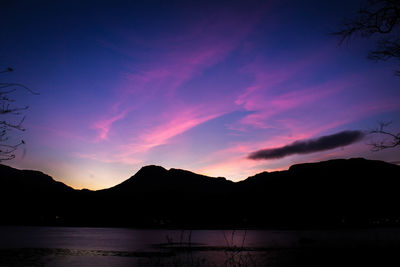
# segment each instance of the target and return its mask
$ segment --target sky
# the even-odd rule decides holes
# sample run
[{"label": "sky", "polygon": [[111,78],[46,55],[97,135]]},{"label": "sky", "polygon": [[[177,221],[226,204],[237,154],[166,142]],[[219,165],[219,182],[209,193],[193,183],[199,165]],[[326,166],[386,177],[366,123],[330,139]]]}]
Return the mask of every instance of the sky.
[{"label": "sky", "polygon": [[143,166],[152,164],[189,170],[201,174],[238,181],[263,171],[283,170],[294,164],[340,158],[362,157],[393,162],[400,162],[400,149],[394,149],[372,152],[368,144],[372,137],[365,133],[377,127],[379,121],[393,121],[388,130],[400,130],[400,78],[392,74],[399,67],[395,61],[375,62],[366,59],[368,51],[373,48],[376,40],[356,38],[339,46],[339,37],[329,34],[339,28],[344,18],[353,16],[360,5],[359,1],[100,1],[3,1],[0,32],[0,69],[12,67],[15,71],[1,74],[0,81],[22,83],[41,95],[34,95],[22,90],[12,93],[17,105],[29,105],[24,123],[25,132],[12,132],[11,138],[24,140],[26,144],[19,151],[15,160],[2,163],[18,168],[40,170],[75,188],[103,189],[113,186],[129,178]]}]

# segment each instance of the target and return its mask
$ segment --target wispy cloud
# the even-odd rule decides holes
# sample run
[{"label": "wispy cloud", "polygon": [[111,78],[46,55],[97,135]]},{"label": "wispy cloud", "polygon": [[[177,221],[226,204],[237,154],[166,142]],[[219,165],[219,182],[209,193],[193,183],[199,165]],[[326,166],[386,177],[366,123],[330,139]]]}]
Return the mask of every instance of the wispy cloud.
[{"label": "wispy cloud", "polygon": [[253,84],[245,89],[235,100],[235,104],[247,110],[252,112],[234,125],[231,125],[232,129],[246,129],[246,127],[261,128],[265,128],[270,127],[272,118],[282,117],[285,113],[296,110],[296,112],[307,109],[316,102],[327,101],[328,97],[339,93],[352,85],[356,82],[358,77],[349,76],[334,80],[316,83],[310,85],[310,81],[304,81],[300,78],[292,79],[303,72],[304,68],[313,69],[318,67],[321,63],[321,59],[317,57],[321,52],[309,55],[309,60],[305,62],[301,60],[291,64],[286,71],[278,70],[271,70],[263,65],[258,63],[253,63],[245,71],[254,75],[255,80]]},{"label": "wispy cloud", "polygon": [[108,138],[110,129],[113,123],[119,120],[124,118],[128,112],[127,110],[121,112],[120,113],[109,118],[103,119],[93,124],[93,128],[97,130],[98,132],[98,134],[95,140],[97,141],[101,141],[109,139]]},{"label": "wispy cloud", "polygon": [[[193,107],[184,107],[179,105],[173,109],[158,115],[158,122],[151,121],[151,124],[134,134],[123,144],[118,140],[110,140],[110,146],[104,146],[104,144],[95,144],[102,147],[101,149],[98,147],[96,153],[88,152],[74,153],[77,158],[83,158],[105,163],[119,163],[131,165],[145,162],[149,154],[154,148],[171,143],[180,135],[202,124],[221,116],[227,112],[220,108],[213,108],[201,105]],[[104,123],[105,127],[116,120],[121,116],[117,116],[113,119]]]},{"label": "wispy cloud", "polygon": [[[152,51],[152,56],[137,63],[132,61],[128,66],[129,70],[122,75],[124,81],[115,90],[118,95],[110,106],[113,111],[102,119],[94,123],[94,127],[99,131],[96,141],[108,140],[110,130],[115,122],[125,117],[127,112],[121,111],[134,107],[138,110],[146,110],[148,124],[154,124],[154,118],[160,117],[159,113],[169,109],[182,99],[191,94],[190,88],[182,88],[187,82],[200,75],[208,68],[226,59],[231,53],[237,49],[253,29],[264,10],[259,9],[251,10],[231,9],[224,7],[224,12],[211,13],[201,19],[182,28],[178,34],[171,36],[167,34],[163,35],[156,35],[139,42],[133,37],[131,32],[125,32],[123,38],[130,41],[133,47],[138,44],[148,50]],[[156,129],[151,129],[151,133],[140,134],[141,149],[139,149],[139,145],[135,146],[140,150],[144,150],[162,144],[177,132],[182,132],[216,115],[206,113],[200,117],[192,116],[191,120],[174,120],[166,122],[161,128],[171,127],[172,130],[162,132]],[[134,50],[125,48],[116,48],[116,45],[112,45],[113,49],[117,49],[120,53],[131,56]],[[157,101],[157,109],[148,108]],[[143,129],[146,133],[150,129]],[[206,105],[204,109],[210,109]],[[181,88],[182,92],[177,93]]]},{"label": "wispy cloud", "polygon": [[173,138],[201,124],[225,114],[223,111],[216,111],[206,112],[200,108],[190,108],[188,109],[178,109],[175,114],[169,114],[166,121],[148,130],[134,139],[134,142],[121,146],[121,153],[128,156],[137,153],[143,153],[155,147],[166,144],[168,142]]},{"label": "wispy cloud", "polygon": [[[150,36],[145,40],[131,32],[125,32],[122,38],[131,42],[133,47],[137,45],[151,52],[152,56],[144,60],[139,64],[132,64],[130,72],[126,73],[128,81],[125,90],[127,93],[138,94],[144,93],[147,95],[157,92],[167,95],[173,95],[180,86],[194,77],[199,75],[206,69],[224,60],[236,49],[244,42],[246,37],[251,33],[265,10],[265,7],[260,7],[249,10],[238,8],[231,8],[224,6],[219,10],[215,10],[206,14],[199,20],[192,21],[186,25],[177,28],[178,33],[174,35],[167,34]],[[132,54],[134,50],[127,48],[117,50],[128,55]]]}]

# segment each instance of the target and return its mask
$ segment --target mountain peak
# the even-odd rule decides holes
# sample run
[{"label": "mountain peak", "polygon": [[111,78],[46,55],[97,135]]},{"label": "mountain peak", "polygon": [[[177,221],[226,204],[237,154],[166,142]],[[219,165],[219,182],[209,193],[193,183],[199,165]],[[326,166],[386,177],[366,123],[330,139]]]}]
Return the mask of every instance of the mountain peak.
[{"label": "mountain peak", "polygon": [[155,173],[153,174],[160,173],[168,172],[167,171],[164,167],[156,165],[146,165],[148,166],[143,166],[135,175],[135,176],[142,173],[150,174]]},{"label": "mountain peak", "polygon": [[119,188],[123,188],[128,185],[129,185],[129,187],[134,184],[137,185],[142,184],[140,185],[157,183],[160,181],[168,175],[168,170],[162,167],[163,166],[153,165],[146,165],[148,166],[143,166],[138,172],[128,179],[117,185],[108,189],[103,189],[106,190]]}]

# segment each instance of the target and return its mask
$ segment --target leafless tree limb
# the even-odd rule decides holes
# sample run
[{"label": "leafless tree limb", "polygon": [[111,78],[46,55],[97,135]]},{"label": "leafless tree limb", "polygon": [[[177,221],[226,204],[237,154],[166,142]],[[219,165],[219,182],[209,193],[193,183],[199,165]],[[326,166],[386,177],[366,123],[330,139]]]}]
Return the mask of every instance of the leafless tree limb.
[{"label": "leafless tree limb", "polygon": [[[342,23],[342,29],[331,34],[340,36],[339,44],[351,40],[352,37],[357,37],[368,38],[374,36],[378,38],[375,49],[369,52],[368,58],[375,61],[386,61],[390,59],[395,59],[400,60],[400,0],[366,0],[353,19],[348,19]],[[379,151],[385,149],[392,148],[400,146],[400,133],[393,133],[385,130],[392,122],[380,122],[379,127],[369,132],[379,136],[379,141],[375,141],[369,144],[373,151]],[[400,70],[396,70],[395,74],[400,76]]]},{"label": "leafless tree limb", "polygon": [[[368,38],[372,36],[377,36],[381,39],[378,39],[376,48],[369,53],[368,58],[374,60],[381,60],[385,61],[392,58],[396,59],[400,59],[400,0],[368,0],[360,9],[354,18],[345,20],[342,24],[342,29],[332,33],[334,35],[340,36],[339,44],[351,40],[352,37],[360,36],[361,37]],[[400,71],[396,71],[396,75],[400,75]]]},{"label": "leafless tree limb", "polygon": [[[10,133],[12,130],[25,131],[25,130],[22,126],[26,116],[23,116],[23,112],[29,108],[28,106],[19,107],[14,104],[16,100],[10,98],[10,94],[14,92],[20,88],[25,90],[35,95],[39,94],[29,88],[21,84],[17,83],[5,83],[1,82],[0,85],[0,162],[13,159],[15,158],[15,153],[20,146],[25,144],[24,140],[17,142],[13,142],[10,138],[11,134]],[[11,67],[6,69],[0,72],[1,73],[12,72],[13,70]],[[14,117],[10,117],[11,114]],[[18,122],[12,122],[16,120]]]},{"label": "leafless tree limb", "polygon": [[378,127],[370,132],[370,134],[377,134],[379,135],[381,139],[379,141],[375,141],[368,144],[372,147],[371,150],[374,151],[379,151],[384,149],[393,148],[399,146],[400,146],[400,132],[396,134],[388,131],[385,129],[393,122],[380,122]]}]

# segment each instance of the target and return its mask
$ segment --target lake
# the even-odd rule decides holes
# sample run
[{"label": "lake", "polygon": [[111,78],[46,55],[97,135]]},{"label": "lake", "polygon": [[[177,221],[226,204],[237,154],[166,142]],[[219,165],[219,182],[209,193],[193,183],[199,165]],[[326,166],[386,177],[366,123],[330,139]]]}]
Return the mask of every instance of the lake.
[{"label": "lake", "polygon": [[4,226],[0,229],[0,266],[7,266],[349,266],[353,265],[384,266],[398,266],[400,262],[400,229],[316,230],[287,231],[265,230],[153,230],[118,228],[51,227],[28,227]]}]

